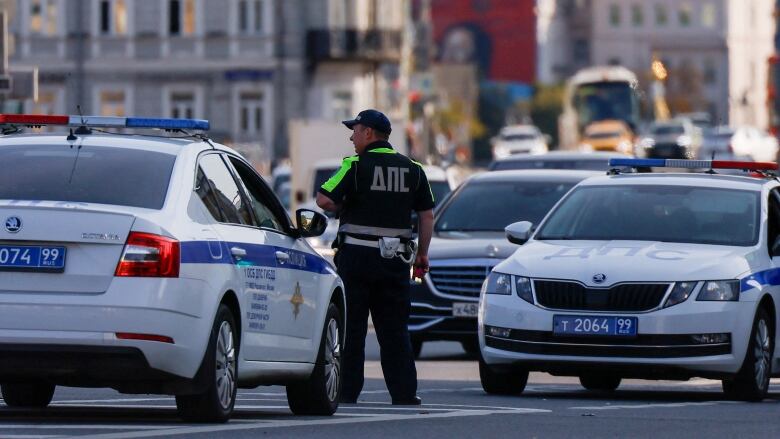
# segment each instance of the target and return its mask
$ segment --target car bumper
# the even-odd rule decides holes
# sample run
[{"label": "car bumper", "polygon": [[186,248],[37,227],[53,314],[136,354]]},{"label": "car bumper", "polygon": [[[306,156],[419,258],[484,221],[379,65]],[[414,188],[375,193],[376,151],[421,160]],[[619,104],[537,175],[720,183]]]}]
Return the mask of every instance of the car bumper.
[{"label": "car bumper", "polygon": [[[209,289],[203,281],[189,279],[116,278],[104,294],[17,294],[7,291],[0,294],[0,380],[14,373],[16,363],[11,359],[15,356],[27,358],[25,352],[31,353],[28,359],[41,361],[42,352],[62,350],[62,356],[50,355],[39,370],[45,378],[59,367],[71,379],[93,375],[105,366],[102,359],[125,358],[134,373],[119,373],[116,379],[133,381],[142,376],[193,378],[201,364],[211,329],[214,310],[210,308],[218,299],[207,297]],[[173,342],[119,339],[117,333],[157,335],[171,338]],[[95,353],[95,361],[89,361],[90,355],[76,367],[64,360],[82,350]],[[141,368],[149,373],[140,373]]]},{"label": "car bumper", "polygon": [[422,283],[411,284],[411,310],[408,328],[411,336],[424,341],[435,341],[442,340],[476,342],[477,330],[477,322],[476,315],[471,317],[457,317],[453,315],[453,303],[468,303],[477,304],[477,298],[466,297],[460,298],[443,297],[432,292],[427,281]]},{"label": "car bumper", "polygon": [[[743,362],[755,312],[755,302],[699,302],[692,300],[668,308],[644,313],[594,312],[543,309],[511,296],[491,296],[481,304],[479,330],[480,347],[485,361],[492,365],[526,364],[533,369],[543,370],[570,365],[599,365],[603,368],[633,366],[680,369],[692,375],[729,374],[737,372]],[[636,337],[621,337],[553,335],[553,318],[555,314],[629,316],[637,317],[638,333]],[[728,334],[728,340],[715,343],[698,343],[692,338],[694,334]],[[496,334],[490,327],[510,329]]]}]

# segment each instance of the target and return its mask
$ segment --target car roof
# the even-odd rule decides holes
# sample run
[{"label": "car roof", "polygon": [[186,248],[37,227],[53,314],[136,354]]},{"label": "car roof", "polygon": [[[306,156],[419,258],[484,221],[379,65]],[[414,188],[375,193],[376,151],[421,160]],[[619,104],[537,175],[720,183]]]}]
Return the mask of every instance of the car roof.
[{"label": "car roof", "polygon": [[473,175],[469,179],[471,182],[504,181],[512,182],[517,181],[579,182],[587,178],[606,175],[604,171],[572,170],[536,169],[532,170],[506,170],[486,172]]},{"label": "car roof", "polygon": [[604,175],[592,178],[581,184],[598,186],[618,184],[633,185],[661,185],[690,186],[714,188],[724,188],[760,191],[763,186],[777,180],[746,176],[702,173],[637,173],[633,174]]},{"label": "car roof", "polygon": [[565,151],[552,151],[542,154],[526,154],[528,153],[516,154],[496,160],[496,162],[519,161],[531,160],[537,161],[574,160],[602,160],[610,158],[628,158],[631,156],[616,152],[601,151],[587,152]]},{"label": "car roof", "polygon": [[[91,134],[78,136],[83,146],[117,147],[153,151],[175,155],[180,153],[184,147],[194,144],[202,144],[203,148],[210,148],[209,144],[191,137],[184,138],[142,135],[122,134]],[[68,133],[26,133],[0,136],[0,147],[8,145],[32,145],[67,144],[66,137]],[[228,147],[224,150],[232,151]]]},{"label": "car roof", "polygon": [[512,125],[510,126],[506,126],[501,128],[500,133],[503,134],[526,133],[531,133],[535,134],[540,132],[537,126],[531,125]]}]

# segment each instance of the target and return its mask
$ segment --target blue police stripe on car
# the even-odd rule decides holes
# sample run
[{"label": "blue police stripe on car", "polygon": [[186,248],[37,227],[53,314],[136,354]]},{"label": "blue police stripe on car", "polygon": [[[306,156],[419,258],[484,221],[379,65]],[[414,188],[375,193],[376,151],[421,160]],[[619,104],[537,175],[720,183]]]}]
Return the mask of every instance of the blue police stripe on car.
[{"label": "blue police stripe on car", "polygon": [[[329,264],[321,257],[307,253],[287,248],[268,245],[218,241],[185,241],[180,243],[181,251],[181,263],[204,264],[218,264],[245,265],[286,268],[317,273],[326,273],[331,271]],[[240,261],[235,261],[229,249],[234,246],[239,246],[247,252],[246,256]],[[289,261],[282,266],[278,265],[276,261],[276,251],[285,252],[291,256]]]},{"label": "blue police stripe on car", "polygon": [[744,291],[762,286],[773,286],[780,285],[780,268],[773,268],[770,269],[754,273],[742,279],[741,278],[740,287],[741,291]]}]

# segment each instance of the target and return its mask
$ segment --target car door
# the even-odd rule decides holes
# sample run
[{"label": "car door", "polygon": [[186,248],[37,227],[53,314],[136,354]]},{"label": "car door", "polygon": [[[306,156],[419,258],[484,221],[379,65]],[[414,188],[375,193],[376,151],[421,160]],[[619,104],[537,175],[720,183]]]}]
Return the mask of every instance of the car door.
[{"label": "car door", "polygon": [[285,354],[290,356],[290,361],[304,361],[310,357],[311,348],[316,348],[319,340],[316,336],[328,297],[327,291],[319,291],[319,282],[324,262],[317,255],[312,253],[302,239],[297,239],[291,235],[291,225],[283,208],[268,186],[247,163],[235,156],[228,157],[247,195],[254,215],[260,226],[266,233],[267,245],[272,245],[277,264],[278,314],[273,318],[282,323],[286,331],[288,343],[285,347]]},{"label": "car door", "polygon": [[242,310],[241,320],[243,357],[248,360],[267,361],[288,361],[290,357],[289,326],[285,318],[287,305],[282,298],[282,292],[287,289],[287,283],[278,272],[275,251],[277,240],[257,224],[248,201],[222,153],[204,153],[199,159],[199,173],[203,174],[205,180],[201,185],[208,185],[213,192],[213,201],[220,217],[215,227],[223,248],[232,260],[232,264]]}]

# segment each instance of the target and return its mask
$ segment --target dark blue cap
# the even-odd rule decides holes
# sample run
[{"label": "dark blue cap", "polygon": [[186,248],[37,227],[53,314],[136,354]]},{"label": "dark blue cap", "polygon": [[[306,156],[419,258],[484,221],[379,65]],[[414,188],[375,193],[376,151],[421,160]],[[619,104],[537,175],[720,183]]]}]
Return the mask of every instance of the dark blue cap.
[{"label": "dark blue cap", "polygon": [[350,129],[353,129],[355,125],[360,124],[374,129],[387,134],[391,134],[391,124],[389,120],[382,112],[373,109],[369,109],[360,112],[355,119],[342,121],[345,126]]}]

